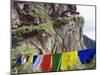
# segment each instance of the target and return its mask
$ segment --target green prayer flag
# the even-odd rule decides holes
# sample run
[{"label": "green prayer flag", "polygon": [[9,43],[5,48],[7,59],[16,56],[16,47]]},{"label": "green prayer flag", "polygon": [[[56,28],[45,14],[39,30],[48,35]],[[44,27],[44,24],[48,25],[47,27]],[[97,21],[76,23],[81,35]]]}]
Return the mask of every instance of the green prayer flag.
[{"label": "green prayer flag", "polygon": [[60,53],[56,53],[58,54],[53,54],[52,59],[52,71],[59,71],[60,66],[61,62],[61,55],[63,54]]}]

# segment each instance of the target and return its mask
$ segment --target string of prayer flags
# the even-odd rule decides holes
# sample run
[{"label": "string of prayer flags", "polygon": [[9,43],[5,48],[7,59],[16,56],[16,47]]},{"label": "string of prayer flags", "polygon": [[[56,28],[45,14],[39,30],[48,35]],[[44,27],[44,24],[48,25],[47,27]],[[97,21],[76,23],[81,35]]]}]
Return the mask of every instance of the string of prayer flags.
[{"label": "string of prayer flags", "polygon": [[77,64],[78,60],[80,60],[81,64],[85,64],[90,63],[93,59],[96,53],[96,49],[85,49],[87,50],[74,51],[64,52],[50,55],[52,54],[48,53],[50,54],[40,55],[35,55],[35,56],[31,54],[31,55],[24,54],[20,54],[17,58],[16,60],[16,64],[24,64],[28,62],[28,63],[32,63],[32,69],[37,72],[37,70],[42,72],[57,71],[61,71],[59,70],[63,71],[72,69],[75,64]]}]

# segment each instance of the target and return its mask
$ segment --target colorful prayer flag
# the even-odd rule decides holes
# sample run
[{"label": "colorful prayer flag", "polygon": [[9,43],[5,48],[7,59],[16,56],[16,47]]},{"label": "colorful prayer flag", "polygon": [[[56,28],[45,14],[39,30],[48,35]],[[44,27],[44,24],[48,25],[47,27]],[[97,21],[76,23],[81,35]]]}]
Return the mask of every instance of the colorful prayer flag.
[{"label": "colorful prayer flag", "polygon": [[17,59],[16,62],[16,64],[25,64],[26,62],[27,57],[26,54],[20,54]]},{"label": "colorful prayer flag", "polygon": [[30,56],[29,54],[28,63],[32,63],[33,57],[32,53]]},{"label": "colorful prayer flag", "polygon": [[34,71],[36,70],[40,63],[42,59],[42,55],[36,55],[38,56],[33,56],[33,60],[32,67]]},{"label": "colorful prayer flag", "polygon": [[59,71],[59,70],[61,63],[61,55],[63,54],[59,53],[57,54],[53,54],[52,57],[52,71]]},{"label": "colorful prayer flag", "polygon": [[21,64],[21,56],[20,54],[16,60],[16,64]]},{"label": "colorful prayer flag", "polygon": [[77,63],[78,59],[77,51],[72,51],[70,52],[66,52],[62,53],[62,57],[61,66],[61,70],[67,70],[73,67],[73,65],[75,65]]},{"label": "colorful prayer flag", "polygon": [[96,49],[88,49],[84,50],[78,51],[78,54],[81,64],[90,63],[93,58],[94,57],[96,53]]},{"label": "colorful prayer flag", "polygon": [[42,72],[46,72],[51,71],[52,63],[52,58],[51,54],[46,54],[48,55],[43,55],[43,57],[42,61],[40,65],[40,69]]},{"label": "colorful prayer flag", "polygon": [[22,54],[21,57],[21,64],[25,64],[27,61],[27,55],[26,54]]}]

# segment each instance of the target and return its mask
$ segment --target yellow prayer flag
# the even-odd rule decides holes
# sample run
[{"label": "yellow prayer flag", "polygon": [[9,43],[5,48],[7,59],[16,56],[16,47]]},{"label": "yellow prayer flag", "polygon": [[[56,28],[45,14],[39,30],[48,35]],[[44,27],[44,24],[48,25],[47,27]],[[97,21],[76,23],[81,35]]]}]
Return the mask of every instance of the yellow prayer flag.
[{"label": "yellow prayer flag", "polygon": [[73,65],[75,65],[76,64],[78,60],[78,56],[77,51],[72,51],[70,52],[66,52],[62,53],[62,57],[61,60],[62,58],[61,65],[61,70],[67,70],[73,67]]},{"label": "yellow prayer flag", "polygon": [[29,56],[28,63],[32,63],[33,55],[32,54]]}]

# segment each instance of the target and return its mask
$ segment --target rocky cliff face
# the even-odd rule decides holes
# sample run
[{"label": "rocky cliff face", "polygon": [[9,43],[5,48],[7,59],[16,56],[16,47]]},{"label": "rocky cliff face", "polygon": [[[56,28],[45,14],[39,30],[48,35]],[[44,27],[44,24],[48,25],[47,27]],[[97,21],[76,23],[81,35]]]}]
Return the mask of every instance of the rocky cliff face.
[{"label": "rocky cliff face", "polygon": [[85,49],[85,47],[83,41],[83,24],[81,23],[81,19],[82,20],[79,12],[77,12],[77,8],[76,5],[66,4],[62,4],[44,3],[37,3],[27,2],[16,1],[12,2],[12,36],[12,48],[15,49],[19,49],[16,47],[19,47],[24,44],[31,44],[38,52],[44,54],[53,53],[66,52],[64,51],[78,50]]}]

